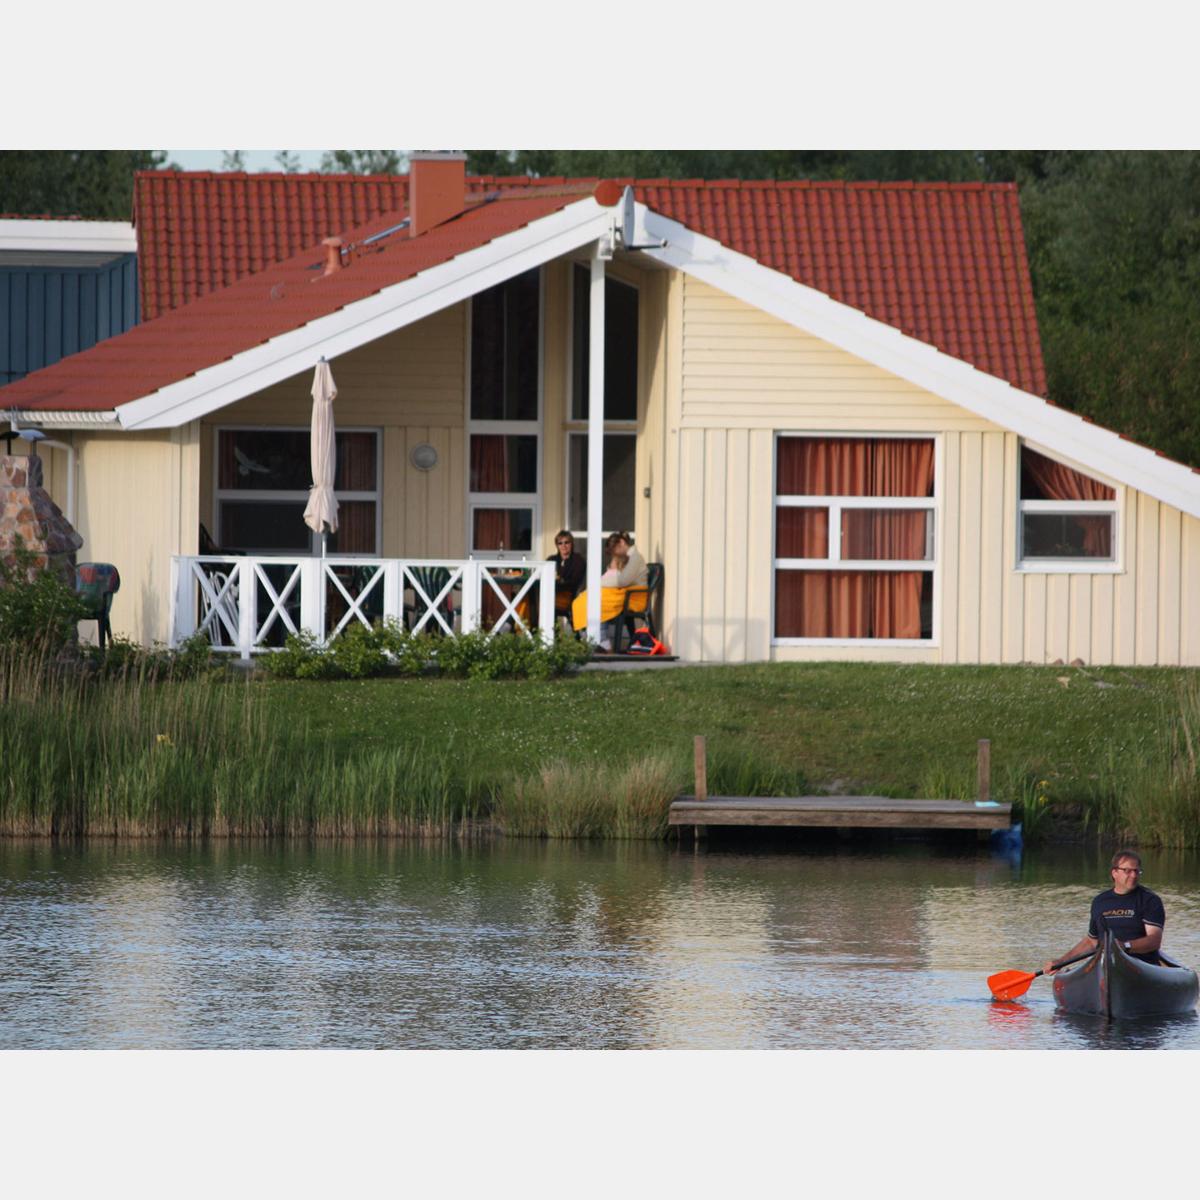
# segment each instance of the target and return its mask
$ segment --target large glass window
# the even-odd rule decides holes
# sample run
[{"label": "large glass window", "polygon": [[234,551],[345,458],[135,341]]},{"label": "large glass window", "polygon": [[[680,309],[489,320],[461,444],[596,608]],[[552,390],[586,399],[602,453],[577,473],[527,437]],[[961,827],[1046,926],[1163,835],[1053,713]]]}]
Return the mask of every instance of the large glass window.
[{"label": "large glass window", "polygon": [[1022,445],[1020,463],[1019,537],[1021,566],[1027,569],[1056,570],[1115,564],[1117,502],[1114,488]]},{"label": "large glass window", "polygon": [[[227,428],[217,430],[216,540],[222,549],[257,554],[314,552],[321,544],[302,519],[311,484],[310,434],[307,429]],[[337,430],[335,491],[339,504],[339,529],[327,539],[328,554],[378,554],[379,454],[377,431]]]},{"label": "large glass window", "polygon": [[[605,421],[633,421],[637,419],[638,289],[606,276],[605,285]],[[590,270],[576,265],[574,269],[573,296],[572,421],[586,421],[589,414]]]},{"label": "large glass window", "polygon": [[476,295],[472,302],[470,415],[473,420],[500,421],[537,421],[538,414],[540,271],[536,268]]},{"label": "large glass window", "polygon": [[540,520],[541,356],[540,270],[535,269],[474,296],[471,309],[471,371],[468,412],[468,534],[471,552],[494,556],[530,552]]},{"label": "large glass window", "polygon": [[775,519],[775,639],[836,639],[929,640],[932,636],[932,606],[935,551],[934,443],[932,439],[780,436],[777,440]]},{"label": "large glass window", "polygon": [[[615,530],[633,531],[634,520],[636,467],[636,435],[629,433],[606,433],[604,437],[603,466],[602,526],[606,534]],[[570,433],[568,437],[568,487],[567,524],[578,540],[584,538],[587,528],[588,482],[587,464],[588,434]]]}]

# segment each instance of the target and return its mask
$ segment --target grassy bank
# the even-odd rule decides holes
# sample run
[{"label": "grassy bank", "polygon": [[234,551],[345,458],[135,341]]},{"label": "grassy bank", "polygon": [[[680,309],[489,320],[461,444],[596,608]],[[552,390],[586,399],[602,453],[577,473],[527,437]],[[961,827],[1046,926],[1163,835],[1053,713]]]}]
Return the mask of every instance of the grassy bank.
[{"label": "grassy bank", "polygon": [[135,677],[99,683],[41,672],[10,659],[0,680],[0,832],[46,834],[444,834],[485,822],[511,835],[661,837],[670,798],[690,787],[691,737],[702,732],[710,739],[710,790],[730,794],[784,794],[823,790],[903,796],[973,796],[976,739],[992,738],[993,795],[1020,804],[1032,833],[1070,829],[1176,847],[1200,844],[1200,691],[1195,672],[1163,670],[787,664],[580,675],[557,680],[509,682],[435,679],[141,683]]}]

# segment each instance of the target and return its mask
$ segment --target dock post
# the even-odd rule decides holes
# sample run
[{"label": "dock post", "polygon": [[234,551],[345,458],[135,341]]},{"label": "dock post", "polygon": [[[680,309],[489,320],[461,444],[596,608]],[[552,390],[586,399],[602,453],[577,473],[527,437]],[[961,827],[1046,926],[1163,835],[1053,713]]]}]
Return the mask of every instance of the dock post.
[{"label": "dock post", "polygon": [[984,802],[990,801],[990,739],[980,739],[978,743],[978,800]]},{"label": "dock post", "polygon": [[[698,802],[705,802],[708,798],[706,744],[706,737],[698,734],[694,739],[694,767],[695,781],[694,785],[695,797]],[[696,825],[693,828],[694,837],[697,841],[706,835],[706,826]]]}]

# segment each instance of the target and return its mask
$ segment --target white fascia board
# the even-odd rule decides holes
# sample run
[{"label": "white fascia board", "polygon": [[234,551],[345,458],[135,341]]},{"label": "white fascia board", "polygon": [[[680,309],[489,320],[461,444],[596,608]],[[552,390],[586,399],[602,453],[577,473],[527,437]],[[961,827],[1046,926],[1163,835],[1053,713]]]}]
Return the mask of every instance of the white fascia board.
[{"label": "white fascia board", "polygon": [[134,225],[126,222],[0,219],[0,251],[41,252],[75,252],[120,254],[137,252],[137,240]]},{"label": "white fascia board", "polygon": [[571,251],[612,231],[612,211],[589,197],[374,294],[139,399],[118,406],[117,414],[123,429],[171,428],[201,417],[314,366],[321,355],[331,359],[461,301],[488,288]]},{"label": "white fascia board", "polygon": [[676,268],[990,421],[1194,516],[1200,517],[1200,475],[1108,430],[968,364],[727,247],[639,204],[636,231],[638,245],[665,240],[666,247],[640,250],[665,265]]},{"label": "white fascia board", "polygon": [[[24,427],[50,427],[83,429],[106,428],[120,429],[120,425],[115,410],[91,411],[63,411],[17,410],[12,415],[6,410],[0,409],[0,417],[8,418],[15,414],[18,425]],[[0,402],[3,398],[3,394],[0,390]]]}]

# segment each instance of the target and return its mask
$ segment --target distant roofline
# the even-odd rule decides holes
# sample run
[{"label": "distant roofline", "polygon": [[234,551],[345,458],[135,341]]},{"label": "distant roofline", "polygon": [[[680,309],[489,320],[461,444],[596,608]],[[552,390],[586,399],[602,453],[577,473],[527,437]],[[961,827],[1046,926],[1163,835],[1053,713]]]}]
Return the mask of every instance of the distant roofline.
[{"label": "distant roofline", "polygon": [[97,253],[114,254],[137,253],[136,229],[131,222],[97,221],[79,219],[28,217],[0,217],[0,251],[23,253]]}]

